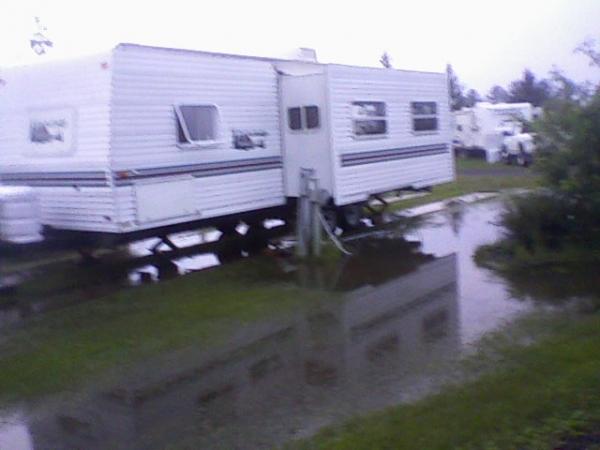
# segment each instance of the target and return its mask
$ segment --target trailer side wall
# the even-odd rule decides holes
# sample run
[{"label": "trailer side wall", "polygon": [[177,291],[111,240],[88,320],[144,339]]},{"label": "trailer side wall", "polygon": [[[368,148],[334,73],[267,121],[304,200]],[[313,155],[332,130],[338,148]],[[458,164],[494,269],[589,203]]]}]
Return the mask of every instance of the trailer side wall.
[{"label": "trailer side wall", "polygon": [[[181,50],[163,49],[124,44],[115,49],[111,125],[111,166],[117,186],[120,224],[124,232],[284,205],[281,141],[280,143],[277,75],[270,61]],[[187,145],[179,142],[177,107],[183,105],[200,106],[215,110],[218,123],[218,135],[211,145]],[[180,204],[180,209],[170,207],[174,203]]]},{"label": "trailer side wall", "polygon": [[[369,195],[405,187],[421,188],[454,180],[454,165],[451,153],[452,127],[449,107],[447,82],[445,74],[328,65],[328,84],[332,129],[332,139],[336,185],[336,204],[342,205],[366,200]],[[435,104],[436,129],[428,131],[414,131],[413,126],[413,102]],[[383,104],[373,117],[362,115],[362,119],[384,120],[385,124],[375,124],[385,133],[357,135],[356,122],[361,120],[360,104],[366,105]]]}]

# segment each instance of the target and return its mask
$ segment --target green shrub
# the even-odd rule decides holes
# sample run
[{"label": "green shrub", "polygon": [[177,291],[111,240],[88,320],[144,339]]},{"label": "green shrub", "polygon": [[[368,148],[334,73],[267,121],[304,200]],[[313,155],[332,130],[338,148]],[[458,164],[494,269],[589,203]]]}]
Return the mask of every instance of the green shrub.
[{"label": "green shrub", "polygon": [[[542,183],[554,195],[551,197],[560,213],[567,213],[578,226],[578,233],[583,233],[585,238],[597,238],[600,230],[600,90],[595,95],[583,101],[556,99],[546,106],[544,116],[536,125],[538,133],[538,170],[542,178]],[[552,221],[553,211],[546,210],[549,220]],[[572,229],[570,224],[567,228]],[[550,202],[547,198],[548,206]]]},{"label": "green shrub", "polygon": [[573,82],[558,75],[556,82],[563,86],[556,93],[553,99],[545,103],[543,117],[534,124],[537,138],[536,169],[541,176],[541,183],[546,191],[526,197],[516,199],[508,203],[502,216],[502,221],[509,240],[531,253],[541,250],[559,250],[570,247],[597,249],[600,238],[600,89],[594,95],[583,95],[584,89],[577,89]]},{"label": "green shrub", "polygon": [[569,235],[573,225],[570,220],[567,206],[565,202],[555,196],[543,194],[534,194],[525,197],[521,197],[508,201],[501,216],[501,222],[505,230],[507,238],[522,246],[531,253],[537,247],[558,248],[565,236]]},{"label": "green shrub", "polygon": [[567,247],[586,247],[590,249],[597,248],[600,241],[600,209],[597,215],[591,214],[577,202],[566,196],[553,192],[544,192],[514,199],[507,202],[501,217],[501,224],[504,228],[506,238],[531,253],[546,250],[562,250]]}]

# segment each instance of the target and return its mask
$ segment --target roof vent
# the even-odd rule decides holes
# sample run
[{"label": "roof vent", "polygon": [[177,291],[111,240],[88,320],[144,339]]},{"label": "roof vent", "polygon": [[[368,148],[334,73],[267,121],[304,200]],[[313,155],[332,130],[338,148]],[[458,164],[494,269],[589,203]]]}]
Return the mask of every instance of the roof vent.
[{"label": "roof vent", "polygon": [[283,59],[295,61],[310,62],[315,63],[319,62],[317,60],[316,50],[311,48],[300,47],[287,52],[284,54]]}]

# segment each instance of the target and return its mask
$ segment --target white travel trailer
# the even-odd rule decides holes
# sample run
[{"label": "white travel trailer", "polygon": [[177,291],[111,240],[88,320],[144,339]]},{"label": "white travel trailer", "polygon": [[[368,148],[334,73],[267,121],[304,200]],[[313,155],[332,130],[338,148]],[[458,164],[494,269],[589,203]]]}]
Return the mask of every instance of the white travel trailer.
[{"label": "white travel trailer", "polygon": [[253,224],[270,217],[286,217],[289,203],[298,195],[299,168],[315,169],[333,207],[365,202],[372,194],[403,188],[421,188],[452,180],[455,172],[450,152],[451,131],[446,75],[440,74],[317,64],[307,56],[293,61],[121,44],[108,53],[83,59],[3,70],[0,74],[0,180],[3,184],[33,186],[39,197],[42,222],[48,231],[69,231],[83,238],[127,240],[211,224],[225,228],[242,220]]},{"label": "white travel trailer", "polygon": [[540,112],[529,103],[509,103],[493,104],[481,101],[471,108],[464,108],[454,113],[455,126],[454,139],[455,145],[462,149],[484,151],[488,162],[494,162],[500,160],[503,143],[506,136],[518,135],[522,133],[522,121],[532,121]]}]

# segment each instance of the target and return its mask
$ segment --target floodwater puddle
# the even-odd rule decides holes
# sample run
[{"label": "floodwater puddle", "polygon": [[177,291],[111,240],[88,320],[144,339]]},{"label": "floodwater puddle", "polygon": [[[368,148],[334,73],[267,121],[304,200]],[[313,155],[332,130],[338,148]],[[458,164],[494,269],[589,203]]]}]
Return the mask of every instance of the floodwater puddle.
[{"label": "floodwater puddle", "polygon": [[42,406],[9,413],[0,423],[0,448],[23,449],[165,448],[173,444],[179,448],[263,449],[278,446],[292,439],[310,436],[323,426],[338,423],[354,415],[414,400],[438,389],[447,381],[447,368],[464,356],[483,335],[536,308],[536,300],[515,289],[510,283],[475,265],[472,256],[476,248],[497,238],[500,231],[494,224],[501,203],[492,201],[436,213],[429,222],[401,237],[389,232],[350,242],[354,255],[326,271],[313,267],[297,267],[291,279],[310,290],[322,293],[320,301],[310,302],[287,317],[251,322],[234,330],[225,343],[211,347],[192,346],[145,361],[108,385],[90,386],[75,398],[52,399]]},{"label": "floodwater puddle", "polygon": [[[5,281],[11,283],[0,290],[0,330],[14,325],[18,325],[41,314],[98,298],[124,288],[170,279],[220,265],[222,260],[217,254],[199,250],[203,244],[216,244],[222,233],[213,229],[177,233],[170,236],[171,241],[177,248],[177,252],[171,252],[169,246],[158,238],[151,238],[131,243],[115,252],[103,254],[95,260],[88,261],[73,257],[60,261],[47,263],[21,272],[11,273],[0,273],[0,289]],[[265,222],[265,228],[282,227],[283,222],[279,220],[270,220]],[[243,222],[237,228],[241,243],[248,228]],[[238,252],[226,261],[239,259],[248,254],[238,248]]]},{"label": "floodwater puddle", "polygon": [[[193,254],[172,258],[162,257],[165,245],[158,239],[148,239],[135,242],[115,253],[104,257],[97,261],[83,262],[78,259],[63,261],[33,269],[24,274],[19,274],[23,279],[16,289],[0,301],[0,330],[15,325],[19,325],[36,316],[80,303],[93,300],[121,289],[133,287],[146,283],[156,282],[193,272],[220,265],[219,257],[210,253]],[[173,238],[173,242],[182,248],[197,246],[202,243],[216,240],[220,236],[218,231],[179,233]],[[143,258],[148,262],[141,264],[136,263]],[[153,254],[152,248],[157,248],[158,253]]]}]

